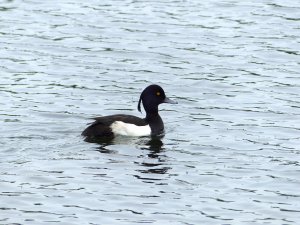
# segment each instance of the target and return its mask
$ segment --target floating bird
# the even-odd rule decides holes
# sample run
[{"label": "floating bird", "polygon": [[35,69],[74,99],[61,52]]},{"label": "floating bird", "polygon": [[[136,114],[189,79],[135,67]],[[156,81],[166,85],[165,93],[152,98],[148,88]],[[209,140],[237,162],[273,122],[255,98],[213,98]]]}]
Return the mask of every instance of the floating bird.
[{"label": "floating bird", "polygon": [[144,89],[140,96],[137,109],[141,112],[141,103],[142,103],[146,113],[146,118],[140,118],[135,116],[123,114],[119,114],[107,116],[93,118],[95,121],[85,129],[82,133],[82,135],[88,138],[112,138],[118,135],[129,136],[156,136],[164,134],[164,124],[158,112],[158,106],[162,103],[166,103],[177,104],[177,102],[170,99],[166,97],[164,90],[158,85],[153,84]]}]

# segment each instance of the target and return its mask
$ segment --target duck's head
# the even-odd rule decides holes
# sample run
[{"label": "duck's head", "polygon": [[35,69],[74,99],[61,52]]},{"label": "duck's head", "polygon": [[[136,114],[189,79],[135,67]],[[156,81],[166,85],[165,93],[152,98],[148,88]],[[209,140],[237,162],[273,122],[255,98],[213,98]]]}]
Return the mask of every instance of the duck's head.
[{"label": "duck's head", "polygon": [[141,113],[141,101],[143,104],[143,106],[146,112],[149,113],[154,113],[158,112],[158,105],[162,103],[178,104],[177,103],[177,102],[172,100],[167,97],[166,96],[164,90],[158,85],[153,84],[144,89],[144,90],[141,94],[138,105],[138,109]]}]

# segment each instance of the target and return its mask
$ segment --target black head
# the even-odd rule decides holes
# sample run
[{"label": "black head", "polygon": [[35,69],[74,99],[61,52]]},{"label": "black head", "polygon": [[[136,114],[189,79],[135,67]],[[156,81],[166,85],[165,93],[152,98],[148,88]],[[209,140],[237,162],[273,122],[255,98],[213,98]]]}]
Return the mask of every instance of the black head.
[{"label": "black head", "polygon": [[138,105],[138,109],[141,113],[141,101],[143,104],[144,108],[147,113],[154,113],[158,112],[158,105],[162,103],[169,103],[174,104],[178,103],[166,97],[164,90],[158,85],[151,85],[144,89],[144,90],[141,94]]}]

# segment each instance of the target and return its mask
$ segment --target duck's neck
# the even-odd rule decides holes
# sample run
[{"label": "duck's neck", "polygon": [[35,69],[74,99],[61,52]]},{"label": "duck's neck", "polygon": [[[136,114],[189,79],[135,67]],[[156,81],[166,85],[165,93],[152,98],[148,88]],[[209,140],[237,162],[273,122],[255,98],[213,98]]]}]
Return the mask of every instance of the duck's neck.
[{"label": "duck's neck", "polygon": [[159,135],[163,133],[164,131],[164,125],[162,120],[159,114],[158,115],[158,111],[156,112],[147,113],[146,116],[145,120],[148,122],[151,129],[151,135]]}]

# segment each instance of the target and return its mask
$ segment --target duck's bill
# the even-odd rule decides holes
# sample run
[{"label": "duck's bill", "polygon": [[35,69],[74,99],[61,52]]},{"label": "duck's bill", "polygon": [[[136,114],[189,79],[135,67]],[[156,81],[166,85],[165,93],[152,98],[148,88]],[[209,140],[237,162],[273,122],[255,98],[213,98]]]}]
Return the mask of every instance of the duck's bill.
[{"label": "duck's bill", "polygon": [[164,100],[164,103],[174,104],[178,104],[179,103],[166,97]]}]

